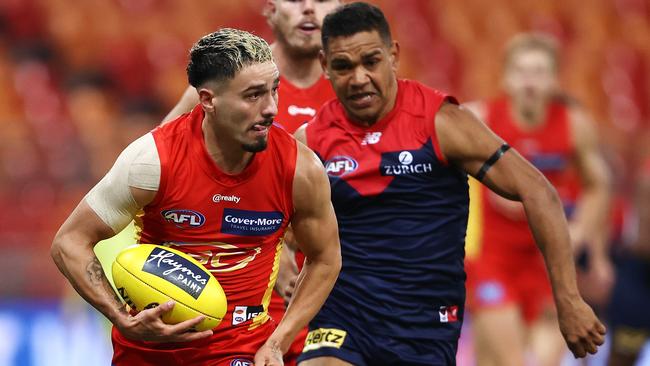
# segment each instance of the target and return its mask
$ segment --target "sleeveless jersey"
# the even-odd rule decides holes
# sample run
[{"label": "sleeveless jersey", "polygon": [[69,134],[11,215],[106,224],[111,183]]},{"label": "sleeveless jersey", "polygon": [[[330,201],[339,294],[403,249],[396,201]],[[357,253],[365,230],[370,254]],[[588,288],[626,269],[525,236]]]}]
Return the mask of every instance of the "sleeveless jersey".
[{"label": "sleeveless jersey", "polygon": [[159,189],[155,198],[136,219],[140,243],[164,244],[190,254],[205,266],[221,284],[227,297],[228,311],[217,330],[240,326],[255,328],[268,320],[267,309],[277,274],[283,234],[293,214],[292,187],[296,161],[297,149],[295,140],[283,130],[274,126],[270,128],[267,149],[256,154],[241,174],[230,175],[221,171],[208,154],[204,143],[202,130],[203,110],[198,106],[191,112],[152,131],[161,162],[161,175]]},{"label": "sleeveless jersey", "polygon": [[[574,149],[570,129],[569,111],[566,104],[559,100],[552,101],[547,108],[545,122],[532,130],[522,130],[513,119],[509,100],[504,97],[488,103],[486,121],[490,128],[507,142],[544,174],[557,190],[567,210],[572,206],[576,196],[575,179],[571,172]],[[518,252],[538,255],[522,206],[516,217],[505,215],[490,198],[491,193],[486,186],[481,186],[481,232],[480,237],[481,255],[501,256],[505,252],[514,253]]]},{"label": "sleeveless jersey", "polygon": [[329,81],[322,76],[318,80],[315,84],[305,89],[299,88],[281,76],[280,79],[280,86],[278,90],[278,99],[279,107],[276,119],[290,134],[296,131],[300,126],[313,118],[321,106],[329,100],[336,98]]},{"label": "sleeveless jersey", "polygon": [[[308,125],[306,132],[308,146],[313,149],[324,163],[331,184],[332,200],[338,221],[343,263],[342,271],[326,305],[338,301],[356,310],[353,316],[366,329],[370,328],[376,333],[413,338],[458,339],[465,293],[464,288],[465,274],[463,268],[464,242],[468,211],[468,188],[466,175],[447,164],[440,152],[435,130],[435,116],[445,99],[455,103],[454,99],[414,81],[399,80],[396,103],[392,111],[372,126],[364,127],[349,121],[340,102],[336,100],[328,102]],[[432,327],[440,327],[434,332],[430,331]]]}]

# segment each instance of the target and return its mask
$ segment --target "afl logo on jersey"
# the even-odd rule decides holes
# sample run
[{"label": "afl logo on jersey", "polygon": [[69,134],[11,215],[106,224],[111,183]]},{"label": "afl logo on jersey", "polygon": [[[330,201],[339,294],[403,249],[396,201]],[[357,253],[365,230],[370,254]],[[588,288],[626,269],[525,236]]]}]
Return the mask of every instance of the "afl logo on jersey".
[{"label": "afl logo on jersey", "polygon": [[161,214],[167,222],[174,223],[176,227],[183,229],[193,228],[197,228],[203,225],[205,221],[204,215],[196,211],[185,209],[172,209],[168,210],[163,210]]},{"label": "afl logo on jersey", "polygon": [[355,171],[358,167],[358,163],[353,159],[349,157],[345,156],[335,156],[325,162],[325,166],[326,172],[329,176],[337,177],[341,177],[345,175]]},{"label": "afl logo on jersey", "polygon": [[254,364],[251,360],[236,358],[238,359],[235,359],[230,362],[230,366],[253,366]]}]

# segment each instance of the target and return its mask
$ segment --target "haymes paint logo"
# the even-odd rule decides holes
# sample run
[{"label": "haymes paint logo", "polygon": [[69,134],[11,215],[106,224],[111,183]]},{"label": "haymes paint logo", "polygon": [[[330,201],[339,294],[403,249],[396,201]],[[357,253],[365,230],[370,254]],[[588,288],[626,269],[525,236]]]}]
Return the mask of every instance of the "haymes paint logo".
[{"label": "haymes paint logo", "polygon": [[145,272],[150,273],[172,283],[196,299],[198,298],[207,284],[211,275],[210,274],[186,259],[174,253],[158,247],[155,247],[149,255],[142,269]]},{"label": "haymes paint logo", "polygon": [[281,226],[284,220],[284,215],[278,211],[255,211],[232,209],[226,208],[224,211],[222,220],[221,231],[223,233],[246,236],[260,236],[269,235],[277,231]]}]

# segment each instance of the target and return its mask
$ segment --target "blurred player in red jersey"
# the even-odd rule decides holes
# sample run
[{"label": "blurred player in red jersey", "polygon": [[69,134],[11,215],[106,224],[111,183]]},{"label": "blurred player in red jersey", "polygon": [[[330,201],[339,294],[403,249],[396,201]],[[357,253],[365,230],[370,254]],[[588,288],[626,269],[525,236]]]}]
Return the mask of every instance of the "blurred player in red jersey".
[{"label": "blurred player in red jersey", "polygon": [[650,314],[647,310],[650,303],[650,157],[647,157],[641,168],[637,170],[638,178],[636,191],[632,198],[632,212],[626,216],[626,234],[623,239],[624,243],[620,253],[615,257],[617,272],[616,281],[608,311],[608,316],[611,332],[611,343],[609,361],[609,366],[634,366],[644,346],[650,339]]},{"label": "blurred player in red jersey", "polygon": [[[523,34],[514,38],[506,49],[503,82],[505,95],[489,102],[469,104],[472,109],[496,133],[516,149],[545,175],[557,190],[570,221],[571,237],[575,253],[581,251],[585,245],[589,245],[589,270],[602,288],[611,284],[611,268],[606,248],[606,232],[609,200],[608,169],[599,151],[593,122],[580,107],[560,95],[558,87],[558,62],[557,49],[552,39],[539,34]],[[553,296],[542,257],[538,252],[521,203],[507,200],[482,187],[480,193],[479,212],[471,213],[478,221],[479,255],[468,262],[468,303],[473,315],[473,325],[476,336],[477,359],[480,365],[524,365],[526,347],[530,346],[538,365],[558,365],[565,350],[561,334],[557,326],[557,317],[553,303]],[[578,173],[580,185],[579,199],[576,203],[571,172],[574,168]]]},{"label": "blurred player in red jersey", "polygon": [[[271,46],[274,59],[280,71],[279,108],[276,119],[288,132],[293,133],[298,127],[312,118],[323,103],[335,97],[330,85],[323,75],[318,58],[318,54],[321,49],[320,28],[325,15],[341,4],[339,0],[266,0],[263,12],[275,36],[275,41]],[[163,121],[167,121],[188,112],[198,103],[198,99],[193,89],[189,87],[181,99]]]},{"label": "blurred player in red jersey", "polygon": [[[264,13],[275,36],[275,41],[271,46],[274,59],[280,71],[279,104],[276,120],[287,132],[292,133],[301,125],[313,117],[323,103],[335,97],[334,93],[329,82],[324,78],[318,57],[321,46],[321,34],[320,30],[323,18],[328,13],[341,4],[339,0],[301,0],[297,1],[281,0],[266,0],[264,8]],[[279,319],[284,315],[285,303],[290,297],[295,279],[305,258],[298,250],[293,258],[293,249],[290,247],[283,251],[281,267],[277,283],[278,289],[282,294],[274,292],[269,310],[271,317]],[[164,120],[166,121],[188,112],[199,102],[194,88],[189,87],[181,99]],[[291,349],[285,356],[285,365],[295,365],[297,356],[301,353],[306,333],[306,328],[296,339]],[[291,233],[289,230],[286,242],[293,247]]]},{"label": "blurred player in red jersey", "polygon": [[[193,110],[139,138],[123,151],[110,171],[86,196],[61,227],[52,244],[52,255],[57,265],[79,293],[114,324],[112,337],[114,348],[113,365],[283,365],[282,354],[288,350],[295,337],[321,306],[335,281],[341,264],[336,221],[330,199],[330,191],[323,168],[315,154],[294,140],[287,132],[273,124],[277,111],[277,92],[279,74],[267,42],[249,33],[232,29],[223,29],[204,37],[191,48],[187,77],[199,96],[199,103]],[[112,290],[93,251],[94,244],[120,231],[137,215],[139,242],[168,245],[194,256],[207,267],[225,289],[229,310],[218,328],[202,332],[189,332],[202,316],[172,326],[162,322],[159,316],[175,305],[171,302],[130,315]],[[290,223],[306,259],[286,314],[276,326],[269,318],[267,311],[277,273],[284,232]],[[171,210],[193,215],[190,224],[167,214]],[[242,320],[234,317],[232,313],[243,311],[248,315]]]}]

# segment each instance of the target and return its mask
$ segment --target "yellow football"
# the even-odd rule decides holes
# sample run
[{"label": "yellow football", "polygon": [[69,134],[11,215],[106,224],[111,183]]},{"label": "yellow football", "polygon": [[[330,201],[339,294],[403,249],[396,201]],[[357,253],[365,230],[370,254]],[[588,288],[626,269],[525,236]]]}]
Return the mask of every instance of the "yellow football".
[{"label": "yellow football", "polygon": [[140,311],[157,306],[170,300],[174,300],[175,304],[172,310],[162,316],[162,320],[169,324],[175,324],[202,315],[206,317],[195,329],[200,331],[214,328],[219,325],[227,310],[227,302],[225,294],[221,286],[205,267],[185,253],[163,246],[148,244],[138,244],[122,250],[118,255],[112,266],[112,273],[115,285],[120,296],[133,310]]}]

